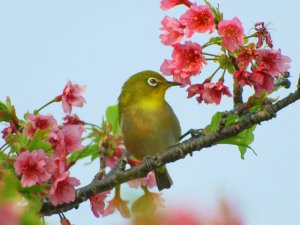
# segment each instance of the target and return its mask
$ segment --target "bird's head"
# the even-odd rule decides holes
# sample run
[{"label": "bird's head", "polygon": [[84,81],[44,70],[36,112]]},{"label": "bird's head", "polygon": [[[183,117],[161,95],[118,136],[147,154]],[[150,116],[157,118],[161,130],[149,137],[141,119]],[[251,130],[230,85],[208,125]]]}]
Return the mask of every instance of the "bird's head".
[{"label": "bird's head", "polygon": [[180,83],[167,81],[163,76],[158,73],[153,71],[147,70],[148,71],[143,71],[136,74],[132,76],[127,80],[123,86],[121,94],[119,98],[119,102],[123,105],[134,104],[138,102],[161,102],[165,100],[164,98],[166,90],[170,87],[180,85]]}]

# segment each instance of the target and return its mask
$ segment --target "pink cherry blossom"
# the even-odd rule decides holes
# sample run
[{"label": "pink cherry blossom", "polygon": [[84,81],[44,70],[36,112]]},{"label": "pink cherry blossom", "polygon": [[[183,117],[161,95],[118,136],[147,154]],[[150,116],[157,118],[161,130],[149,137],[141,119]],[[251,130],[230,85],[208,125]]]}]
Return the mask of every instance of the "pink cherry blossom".
[{"label": "pink cherry blossom", "polygon": [[264,22],[257,22],[259,23],[255,23],[255,28],[256,32],[255,34],[258,39],[258,41],[256,45],[257,50],[258,49],[262,47],[264,42],[265,41],[267,45],[271,48],[273,48],[273,45],[271,36],[269,32],[266,27],[265,28]]},{"label": "pink cherry blossom", "polygon": [[69,154],[75,151],[81,150],[85,147],[82,144],[81,139],[84,129],[81,125],[64,125],[55,135],[54,134],[50,140],[50,141],[52,145],[55,150],[55,156],[58,157],[65,157]]},{"label": "pink cherry blossom", "polygon": [[49,191],[49,198],[51,202],[54,206],[61,204],[73,202],[75,199],[75,194],[76,194],[75,190],[75,186],[78,186],[81,182],[77,179],[69,176],[70,171],[66,171],[55,178],[53,182]]},{"label": "pink cherry blossom", "polygon": [[9,134],[13,134],[18,132],[18,131],[14,124],[11,122],[8,127],[7,127],[1,131],[2,135],[2,138],[5,139]]},{"label": "pink cherry blossom", "polygon": [[53,161],[47,155],[43,150],[35,150],[31,152],[27,150],[19,155],[16,160],[14,164],[14,167],[18,175],[21,175],[21,183],[23,187],[28,187],[36,184],[40,184],[47,181],[51,178],[52,174],[55,170],[55,165]]},{"label": "pink cherry blossom", "polygon": [[140,178],[129,181],[128,184],[131,188],[138,188],[142,186],[140,185],[148,186],[146,187],[152,188],[156,186],[156,182],[154,173],[153,172],[149,172],[147,176],[143,178]]},{"label": "pink cherry blossom", "polygon": [[164,60],[163,64],[162,64],[160,69],[163,74],[168,75],[173,75],[173,80],[180,83],[184,86],[190,83],[190,77],[198,74],[202,69],[203,63],[208,64],[202,54],[202,48],[199,44],[189,41],[184,44],[177,44],[173,45],[174,50],[172,54],[173,60]]},{"label": "pink cherry blossom", "polygon": [[162,24],[162,28],[159,30],[165,31],[165,33],[160,35],[161,41],[164,45],[173,45],[180,42],[182,39],[184,35],[184,27],[177,19],[168,17],[169,16],[165,16],[161,23]]},{"label": "pink cherry blossom", "polygon": [[62,119],[66,122],[63,123],[63,125],[82,125],[83,127],[84,123],[78,116],[79,115],[74,114],[72,115],[68,114]]},{"label": "pink cherry blossom", "polygon": [[214,103],[217,105],[220,103],[222,95],[226,95],[230,98],[232,96],[228,88],[229,87],[224,86],[223,81],[219,79],[218,83],[205,82],[202,84],[191,85],[187,90],[188,94],[188,98],[192,97],[197,94],[198,94],[197,100],[200,104],[203,101],[208,104]]},{"label": "pink cherry blossom", "polygon": [[58,177],[62,174],[67,171],[67,163],[66,158],[59,157],[55,157],[54,160],[54,162],[56,166],[55,170],[53,174],[53,177]]},{"label": "pink cherry blossom", "polygon": [[255,79],[257,82],[252,86],[254,86],[255,92],[257,97],[261,97],[261,96],[263,92],[267,92],[269,93],[273,91],[274,85],[274,77],[266,71],[264,70],[258,69],[254,69],[252,75],[254,80]]},{"label": "pink cherry blossom", "polygon": [[64,135],[64,138],[65,148],[68,154],[69,153],[79,150],[81,150],[85,147],[82,144],[81,140],[81,136],[82,136],[84,129],[83,131],[82,126],[78,125],[65,125],[67,126],[63,126],[62,130],[61,130]]},{"label": "pink cherry blossom", "polygon": [[231,20],[223,20],[219,23],[218,28],[218,32],[219,34],[222,38],[222,42],[223,46],[231,52],[237,51],[236,50],[240,47],[238,46],[243,45],[244,41],[244,30],[240,21],[237,17],[235,17]]},{"label": "pink cherry blossom", "polygon": [[126,150],[123,144],[118,144],[116,148],[115,149],[114,148],[112,152],[108,154],[106,161],[107,166],[110,166],[108,167],[113,168],[116,164],[122,155],[123,152],[126,151]]},{"label": "pink cherry blossom", "polygon": [[234,73],[233,78],[237,80],[239,85],[243,86],[247,85],[251,86],[255,84],[256,82],[253,78],[253,77],[252,73],[245,70],[238,70]]},{"label": "pink cherry blossom", "polygon": [[105,191],[107,192],[102,192],[94,196],[93,196],[89,199],[91,204],[91,209],[96,218],[99,218],[101,214],[102,215],[104,214],[105,202],[105,201],[107,197],[110,192],[111,191]]},{"label": "pink cherry blossom", "polygon": [[256,51],[256,61],[258,65],[259,68],[264,70],[273,75],[274,76],[279,76],[290,68],[290,64],[291,60],[288,56],[285,56],[281,54],[281,50],[275,50],[268,49],[264,50],[260,50]]},{"label": "pink cherry blossom", "polygon": [[236,63],[237,63],[240,70],[242,70],[247,69],[248,65],[254,60],[255,56],[256,49],[255,51],[254,46],[255,45],[249,45],[249,46],[242,48],[242,50],[238,55],[236,59]]},{"label": "pink cherry blossom", "polygon": [[177,5],[184,4],[189,7],[191,4],[191,2],[187,0],[161,0],[160,8],[165,11],[166,10],[170,9],[171,8],[172,8]]},{"label": "pink cherry blossom", "polygon": [[189,39],[195,32],[202,33],[209,31],[210,34],[214,31],[215,27],[215,19],[214,15],[209,6],[205,5],[199,5],[199,6],[195,3],[181,16],[180,21],[186,28],[185,29],[186,35]]},{"label": "pink cherry blossom", "polygon": [[81,86],[77,84],[75,84],[73,85],[71,81],[68,81],[68,82],[63,91],[62,98],[62,104],[64,112],[70,114],[72,110],[72,106],[82,107],[85,102],[85,100],[83,96],[81,95],[86,91],[86,87],[85,86]]},{"label": "pink cherry blossom", "polygon": [[37,129],[44,130],[48,129],[51,132],[49,133],[55,132],[58,130],[58,126],[56,121],[52,115],[28,115],[26,118],[26,119],[28,123],[28,135],[33,136],[35,132]]}]

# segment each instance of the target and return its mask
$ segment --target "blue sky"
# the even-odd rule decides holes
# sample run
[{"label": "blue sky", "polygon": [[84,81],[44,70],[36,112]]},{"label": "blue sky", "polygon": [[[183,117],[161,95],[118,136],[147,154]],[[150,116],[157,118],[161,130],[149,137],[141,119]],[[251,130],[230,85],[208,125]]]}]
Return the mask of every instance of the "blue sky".
[{"label": "blue sky", "polygon": [[[158,38],[160,22],[164,15],[178,16],[185,11],[185,7],[178,7],[167,12],[162,12],[159,7],[159,0],[145,1],[136,0],[124,1],[68,0],[60,1],[56,0],[48,1],[31,0],[23,1],[10,1],[2,0],[0,4],[0,76],[1,82],[0,99],[4,100],[9,95],[20,116],[39,107],[60,93],[68,80],[87,86],[86,107],[74,110],[85,120],[95,123],[100,123],[106,107],[116,103],[122,84],[132,74],[147,69],[158,71],[163,60],[170,57],[171,48],[163,46]],[[252,146],[258,155],[248,152],[244,161],[240,159],[238,150],[234,147],[221,145],[209,148],[168,166],[174,182],[172,189],[162,192],[167,204],[182,203],[196,205],[201,212],[215,205],[220,197],[226,196],[238,204],[242,215],[248,225],[284,225],[298,225],[300,191],[299,172],[300,166],[299,162],[300,154],[298,144],[300,103],[297,103],[278,113],[277,119],[259,125],[255,132],[255,141]],[[300,70],[300,60],[298,43],[300,32],[298,28],[299,14],[299,3],[295,0],[287,0],[283,2],[267,0],[263,1],[255,0],[245,2],[229,0],[219,2],[226,20],[238,16],[242,22],[246,33],[250,32],[255,22],[262,21],[269,22],[275,48],[282,48],[282,53],[292,58],[291,78],[293,90]],[[194,99],[188,100],[184,89],[174,88],[167,93],[167,99],[178,116],[183,131],[193,128],[200,128],[206,126],[215,112],[229,109],[233,106],[230,98],[224,98],[220,106],[198,104]],[[75,225],[92,224],[104,224],[113,225],[127,222],[117,214],[108,218],[95,219],[89,209],[89,203],[84,203],[79,209],[65,213]],[[84,165],[85,161],[73,169],[72,174],[80,178],[83,184],[89,183],[98,168],[98,164]],[[44,112],[54,114],[59,120],[63,115],[61,104],[48,107]],[[51,225],[59,224],[58,216],[53,216],[46,219]],[[201,43],[206,42],[207,35],[197,36],[193,39]],[[210,74],[216,67],[208,65],[202,74]],[[273,96],[284,96],[291,90],[283,90]],[[138,196],[131,191],[130,196]]]}]

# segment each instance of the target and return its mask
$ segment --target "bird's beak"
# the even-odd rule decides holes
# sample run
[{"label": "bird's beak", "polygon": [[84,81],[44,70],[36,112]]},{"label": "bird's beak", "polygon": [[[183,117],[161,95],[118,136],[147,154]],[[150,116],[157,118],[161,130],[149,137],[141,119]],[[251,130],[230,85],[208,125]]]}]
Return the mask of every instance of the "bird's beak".
[{"label": "bird's beak", "polygon": [[179,86],[183,84],[176,82],[172,82],[168,81],[167,84],[169,87],[174,86]]}]

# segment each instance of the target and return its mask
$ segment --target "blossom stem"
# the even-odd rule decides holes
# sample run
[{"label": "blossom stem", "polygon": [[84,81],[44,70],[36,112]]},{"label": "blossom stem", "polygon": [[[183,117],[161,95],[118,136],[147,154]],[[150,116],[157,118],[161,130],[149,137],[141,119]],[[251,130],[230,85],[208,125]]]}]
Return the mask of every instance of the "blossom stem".
[{"label": "blossom stem", "polygon": [[0,147],[0,151],[3,151],[7,149],[6,147],[8,147],[8,143],[7,142],[5,143]]},{"label": "blossom stem", "polygon": [[211,53],[206,53],[202,52],[203,55],[211,56],[216,57],[220,57],[218,55],[210,54]]},{"label": "blossom stem", "polygon": [[120,194],[120,185],[116,185],[115,190],[115,197],[113,198],[116,198],[121,199]]},{"label": "blossom stem", "polygon": [[142,184],[141,187],[146,195],[147,194],[149,193],[149,190],[147,186]]},{"label": "blossom stem", "polygon": [[254,34],[244,37],[244,39],[249,39],[253,37],[257,37],[255,36],[257,35]]},{"label": "blossom stem", "polygon": [[221,68],[220,65],[213,73],[210,77],[205,80],[207,81],[211,81],[214,76]]},{"label": "blossom stem", "polygon": [[101,130],[101,127],[95,124],[90,123],[82,121],[84,124],[84,125],[93,126],[91,127],[96,127]]},{"label": "blossom stem", "polygon": [[210,42],[205,43],[202,47],[202,49],[203,49],[213,44],[209,41]]},{"label": "blossom stem", "polygon": [[41,110],[45,108],[51,104],[58,101],[55,100],[57,99],[54,99],[50,101],[38,109],[36,110],[34,110],[34,115],[37,115]]},{"label": "blossom stem", "polygon": [[214,61],[220,59],[218,58],[205,58],[205,60],[210,61]]},{"label": "blossom stem", "polygon": [[218,80],[224,80],[225,75],[227,68],[228,67],[226,67],[223,72],[221,78]]}]

